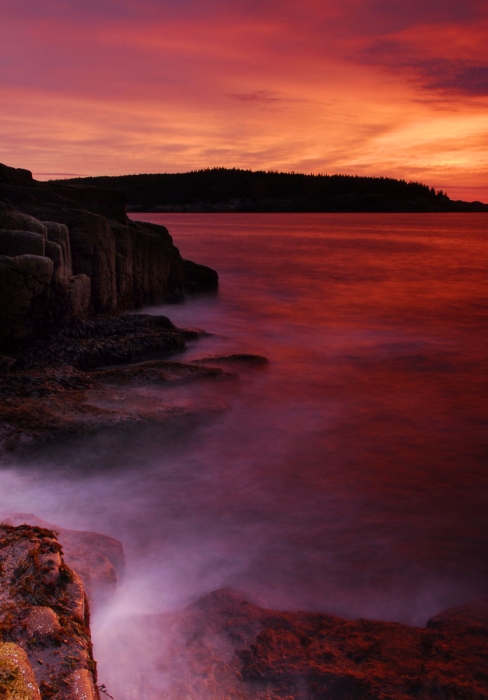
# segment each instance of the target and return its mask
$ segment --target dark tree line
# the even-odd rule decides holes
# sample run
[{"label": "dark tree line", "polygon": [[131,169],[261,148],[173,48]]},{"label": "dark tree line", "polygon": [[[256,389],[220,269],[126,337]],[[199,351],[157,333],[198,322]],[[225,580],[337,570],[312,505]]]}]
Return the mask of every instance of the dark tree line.
[{"label": "dark tree line", "polygon": [[69,184],[86,185],[121,190],[127,197],[129,209],[143,211],[158,210],[209,211],[440,211],[452,209],[454,204],[444,193],[421,183],[382,177],[371,177],[340,175],[308,175],[296,173],[268,172],[237,169],[213,168],[184,173],[89,177],[69,180]]}]

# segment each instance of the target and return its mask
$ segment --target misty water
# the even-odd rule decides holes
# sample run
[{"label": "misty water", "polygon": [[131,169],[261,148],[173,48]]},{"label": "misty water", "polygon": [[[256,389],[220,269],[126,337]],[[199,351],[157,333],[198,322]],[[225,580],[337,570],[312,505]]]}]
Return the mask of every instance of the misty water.
[{"label": "misty water", "polygon": [[[488,329],[487,325],[488,215],[479,214],[421,215],[309,214],[145,214],[132,217],[166,224],[183,256],[219,270],[219,294],[192,298],[180,305],[154,307],[144,312],[168,315],[177,326],[203,328],[212,335],[190,343],[178,360],[186,361],[230,353],[257,353],[270,359],[268,367],[238,367],[239,379],[168,388],[147,388],[115,399],[136,402],[150,401],[201,410],[206,419],[169,433],[155,431],[93,439],[5,466],[0,476],[2,510],[31,512],[58,525],[98,531],[121,539],[128,557],[127,575],[112,606],[96,615],[93,627],[101,681],[109,680],[119,700],[131,696],[121,679],[121,660],[114,633],[131,614],[175,610],[211,590],[228,585],[260,605],[282,609],[302,609],[422,624],[439,610],[486,593],[488,580],[487,439]],[[136,665],[138,641],[129,655]]]}]

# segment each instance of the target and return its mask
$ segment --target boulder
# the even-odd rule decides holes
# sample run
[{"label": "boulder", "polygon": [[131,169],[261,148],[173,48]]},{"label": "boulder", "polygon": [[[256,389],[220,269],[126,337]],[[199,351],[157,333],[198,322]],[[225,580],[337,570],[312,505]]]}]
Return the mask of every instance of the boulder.
[{"label": "boulder", "polygon": [[73,275],[83,274],[91,278],[91,298],[93,310],[98,313],[114,312],[117,307],[117,294],[115,260],[115,241],[113,233],[107,220],[100,216],[81,209],[61,209],[57,214],[58,221],[68,227],[72,258]]},{"label": "boulder", "polygon": [[218,273],[214,270],[208,267],[189,260],[183,260],[184,289],[188,293],[215,292],[218,287]]},{"label": "boulder", "polygon": [[0,182],[22,186],[31,186],[34,182],[31,171],[24,169],[10,167],[0,163]]},{"label": "boulder", "polygon": [[[62,544],[64,561],[70,568],[80,576],[85,590],[91,603],[98,604],[105,601],[114,594],[117,585],[123,578],[125,567],[125,556],[121,542],[111,537],[97,533],[63,528],[47,523],[33,514],[23,513],[13,513],[3,517],[3,523],[14,526],[25,525],[34,526],[56,531],[58,541]],[[52,615],[51,608],[32,608],[29,619],[30,626],[55,627],[59,624],[57,617]]]},{"label": "boulder", "polygon": [[42,222],[35,218],[10,207],[0,202],[0,229],[16,230],[27,231],[40,234],[45,238],[47,237],[47,231],[45,226]]},{"label": "boulder", "polygon": [[172,239],[165,227],[154,225],[147,225],[134,222],[124,225],[111,222],[116,244],[116,266],[118,301],[118,309],[137,308],[170,300],[179,300],[183,285],[182,260],[178,250],[173,244]]},{"label": "boulder", "polygon": [[40,234],[21,230],[3,229],[0,228],[0,254],[13,257],[27,254],[41,256],[45,256],[45,237]]},{"label": "boulder", "polygon": [[0,260],[0,298],[3,302],[0,306],[0,340],[7,341],[14,341],[22,339],[31,333],[39,319],[36,318],[37,304],[42,298],[51,283],[53,272],[53,263],[49,258],[33,255],[22,255],[13,258],[1,255]]},{"label": "boulder", "polygon": [[66,700],[77,697],[87,700],[99,700],[96,678],[96,667],[93,657],[90,635],[88,605],[81,580],[64,562],[55,532],[48,529],[22,525],[16,528],[3,523],[0,527],[0,591],[2,602],[0,609],[0,635],[10,648],[0,647],[0,670],[2,659],[12,662],[11,675],[19,684],[11,696],[12,700],[39,700],[39,689],[43,698]]}]

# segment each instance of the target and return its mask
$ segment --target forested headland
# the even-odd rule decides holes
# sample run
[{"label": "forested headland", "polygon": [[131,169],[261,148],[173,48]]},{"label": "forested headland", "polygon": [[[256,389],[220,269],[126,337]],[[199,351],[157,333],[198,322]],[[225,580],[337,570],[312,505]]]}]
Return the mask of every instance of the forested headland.
[{"label": "forested headland", "polygon": [[315,175],[294,173],[254,171],[240,169],[214,168],[181,173],[148,174],[75,178],[58,182],[101,188],[116,189],[126,195],[128,211],[183,212],[407,212],[488,211],[488,205],[480,202],[467,202],[451,200],[442,190],[438,190],[421,183],[382,177],[370,177],[343,175]]}]

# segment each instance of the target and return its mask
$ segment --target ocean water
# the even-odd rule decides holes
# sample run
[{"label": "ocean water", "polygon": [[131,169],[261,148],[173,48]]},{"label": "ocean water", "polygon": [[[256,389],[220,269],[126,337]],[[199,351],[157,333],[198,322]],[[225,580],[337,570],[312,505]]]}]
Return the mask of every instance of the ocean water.
[{"label": "ocean water", "polygon": [[204,541],[207,533],[237,564],[228,581],[268,605],[337,611],[351,615],[370,615],[419,622],[437,608],[486,591],[488,576],[487,443],[488,394],[487,327],[488,216],[484,215],[417,215],[265,214],[245,215],[151,214],[146,219],[167,225],[183,255],[216,268],[220,274],[220,294],[161,309],[179,325],[200,326],[216,335],[191,349],[190,358],[235,351],[265,354],[271,362],[267,370],[242,376],[240,393],[230,397],[230,409],[205,437],[195,452],[208,492],[199,491],[195,527]]},{"label": "ocean water", "polygon": [[75,448],[72,457],[38,455],[27,463],[7,465],[1,474],[3,508],[28,511],[61,525],[100,531],[122,539],[128,555],[128,573],[114,606],[94,621],[95,648],[101,662],[101,681],[108,677],[117,690],[119,676],[111,625],[132,614],[172,610],[213,589],[229,585],[260,605],[283,609],[302,609],[422,624],[439,610],[488,592],[488,324],[488,216],[483,214],[140,214],[134,217],[165,224],[184,256],[219,270],[219,294],[191,298],[181,305],[153,307],[144,312],[168,315],[177,325],[203,328],[212,335],[190,344],[181,361],[235,352],[262,354],[269,359],[268,367],[239,367],[240,380],[174,388],[146,388],[147,399],[211,409],[210,420],[170,436],[152,432],[106,445],[103,436]]}]

